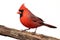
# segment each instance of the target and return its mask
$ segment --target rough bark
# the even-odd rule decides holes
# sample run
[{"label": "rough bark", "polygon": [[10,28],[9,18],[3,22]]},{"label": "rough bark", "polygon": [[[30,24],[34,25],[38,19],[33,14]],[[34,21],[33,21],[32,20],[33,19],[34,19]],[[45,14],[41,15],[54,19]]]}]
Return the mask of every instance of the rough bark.
[{"label": "rough bark", "polygon": [[0,25],[0,35],[6,36],[14,38],[18,40],[60,40],[60,39],[55,38],[47,36],[40,34],[34,34],[30,32],[23,31],[22,33],[22,31],[10,28],[5,27],[7,26]]}]

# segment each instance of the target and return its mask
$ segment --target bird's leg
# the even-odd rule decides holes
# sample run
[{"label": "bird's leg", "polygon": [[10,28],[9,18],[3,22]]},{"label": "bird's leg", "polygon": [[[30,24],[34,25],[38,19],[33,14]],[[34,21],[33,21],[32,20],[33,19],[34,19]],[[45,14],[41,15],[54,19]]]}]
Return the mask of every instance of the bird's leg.
[{"label": "bird's leg", "polygon": [[22,30],[22,32],[30,29],[29,27],[28,29]]},{"label": "bird's leg", "polygon": [[33,34],[37,34],[36,33],[37,27],[33,33]]}]

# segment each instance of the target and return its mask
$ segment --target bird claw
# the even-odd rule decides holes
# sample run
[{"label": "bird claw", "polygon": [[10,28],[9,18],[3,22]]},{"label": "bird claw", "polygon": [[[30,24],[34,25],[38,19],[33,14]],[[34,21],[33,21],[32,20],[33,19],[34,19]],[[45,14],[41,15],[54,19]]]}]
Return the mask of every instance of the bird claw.
[{"label": "bird claw", "polygon": [[25,31],[30,29],[31,28],[23,30],[21,31],[24,32],[25,32]]},{"label": "bird claw", "polygon": [[32,32],[32,35],[35,35],[36,33],[37,32]]},{"label": "bird claw", "polygon": [[27,30],[23,30],[20,32],[25,32]]}]

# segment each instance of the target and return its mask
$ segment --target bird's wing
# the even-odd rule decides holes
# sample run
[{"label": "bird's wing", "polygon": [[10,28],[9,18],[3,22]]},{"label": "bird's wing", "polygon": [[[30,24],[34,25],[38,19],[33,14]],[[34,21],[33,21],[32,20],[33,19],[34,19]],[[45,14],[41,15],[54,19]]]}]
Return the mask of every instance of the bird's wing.
[{"label": "bird's wing", "polygon": [[35,16],[36,15],[30,14],[30,16],[31,20],[38,23],[42,23],[44,21],[40,18]]},{"label": "bird's wing", "polygon": [[29,18],[34,22],[40,23],[44,21],[40,18],[38,17],[37,17],[31,13],[32,12],[28,10],[29,12],[28,11],[29,15]]}]

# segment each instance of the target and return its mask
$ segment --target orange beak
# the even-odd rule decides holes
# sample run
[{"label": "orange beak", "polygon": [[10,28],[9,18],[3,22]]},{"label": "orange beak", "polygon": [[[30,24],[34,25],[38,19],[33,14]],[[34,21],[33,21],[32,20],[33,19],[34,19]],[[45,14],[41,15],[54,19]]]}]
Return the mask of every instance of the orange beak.
[{"label": "orange beak", "polygon": [[18,10],[17,14],[21,14],[20,10],[19,12]]}]

